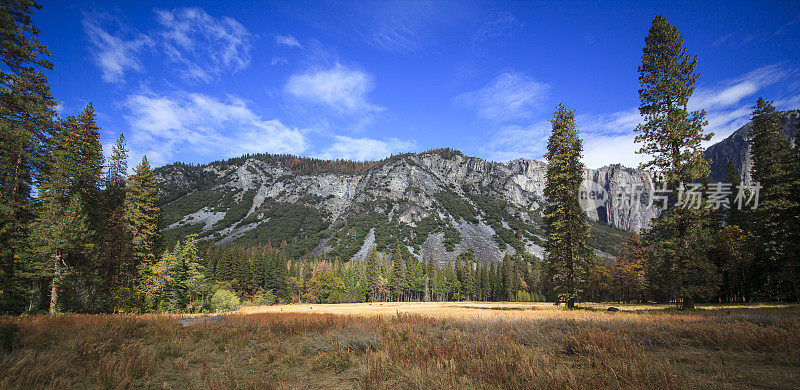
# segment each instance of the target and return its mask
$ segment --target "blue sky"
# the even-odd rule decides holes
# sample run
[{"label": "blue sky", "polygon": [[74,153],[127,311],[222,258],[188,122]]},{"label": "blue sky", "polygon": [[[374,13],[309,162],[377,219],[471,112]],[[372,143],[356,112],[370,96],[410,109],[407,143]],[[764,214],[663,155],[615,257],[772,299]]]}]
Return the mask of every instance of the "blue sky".
[{"label": "blue sky", "polygon": [[324,158],[375,159],[398,153],[450,146],[470,155],[501,161],[523,158],[542,159],[549,131],[548,119],[560,101],[575,111],[584,141],[584,161],[590,168],[618,162],[632,167],[646,157],[634,154],[633,129],[638,121],[638,68],[643,41],[653,16],[660,13],[676,25],[690,54],[699,54],[699,79],[692,107],[705,109],[717,142],[746,122],[757,95],[774,100],[780,109],[800,108],[800,1],[738,2],[477,2],[449,1],[279,2],[80,2],[44,1],[34,19],[54,57],[55,68],[48,76],[62,116],[78,113],[89,100],[97,110],[106,149],[124,131],[135,162],[144,154],[157,166],[177,161],[200,163],[251,153],[285,153]]}]

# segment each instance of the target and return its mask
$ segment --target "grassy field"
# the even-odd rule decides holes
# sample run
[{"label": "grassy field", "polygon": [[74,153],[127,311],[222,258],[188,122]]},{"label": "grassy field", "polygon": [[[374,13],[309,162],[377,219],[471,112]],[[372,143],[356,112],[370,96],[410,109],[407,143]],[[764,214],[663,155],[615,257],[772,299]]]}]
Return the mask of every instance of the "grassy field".
[{"label": "grassy field", "polygon": [[800,305],[704,306],[695,311],[679,312],[668,306],[621,305],[618,313],[605,312],[606,305],[584,304],[582,309],[569,311],[549,304],[481,303],[445,303],[309,305],[285,305],[246,308],[226,316],[221,323],[180,327],[177,315],[71,315],[0,318],[3,346],[0,362],[0,388],[214,388],[592,388],[800,388]]}]

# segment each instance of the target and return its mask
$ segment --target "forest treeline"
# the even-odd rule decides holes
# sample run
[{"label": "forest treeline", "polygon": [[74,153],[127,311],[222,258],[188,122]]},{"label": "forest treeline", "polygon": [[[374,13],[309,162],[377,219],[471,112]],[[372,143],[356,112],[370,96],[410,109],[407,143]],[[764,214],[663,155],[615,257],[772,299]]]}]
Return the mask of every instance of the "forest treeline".
[{"label": "forest treeline", "polygon": [[[573,112],[561,104],[555,111],[545,157],[548,161],[543,224],[543,259],[519,250],[495,264],[483,264],[469,251],[459,254],[454,262],[438,260],[425,253],[420,260],[396,244],[379,253],[374,247],[363,260],[292,255],[286,242],[253,246],[215,246],[189,235],[167,245],[159,233],[158,186],[145,156],[129,174],[127,145],[121,134],[107,159],[103,155],[96,115],[90,102],[78,116],[58,117],[45,73],[53,67],[47,47],[37,40],[38,31],[31,23],[31,13],[39,6],[29,0],[0,2],[2,72],[0,80],[0,312],[175,312],[235,309],[242,298],[253,303],[458,300],[561,301],[572,307],[577,301],[674,302],[687,309],[699,301],[743,302],[757,300],[798,301],[800,294],[800,154],[782,135],[779,114],[769,101],[759,98],[752,114],[752,180],[760,184],[758,207],[739,209],[735,190],[723,201],[730,207],[718,209],[703,200],[698,208],[680,207],[688,182],[707,190],[712,186],[701,143],[710,139],[703,111],[688,112],[687,103],[695,88],[697,56],[688,56],[676,28],[660,15],[654,19],[645,41],[639,73],[642,123],[636,129],[641,151],[652,159],[641,166],[662,172],[665,186],[674,190],[665,209],[640,236],[633,231],[615,259],[600,257],[588,248],[589,224],[577,201],[584,166],[580,162],[583,146]],[[369,168],[369,163],[318,160],[284,156],[259,156],[300,173],[309,171],[356,172]],[[743,176],[729,163],[729,181],[735,189]],[[458,153],[445,148],[439,153]]]}]

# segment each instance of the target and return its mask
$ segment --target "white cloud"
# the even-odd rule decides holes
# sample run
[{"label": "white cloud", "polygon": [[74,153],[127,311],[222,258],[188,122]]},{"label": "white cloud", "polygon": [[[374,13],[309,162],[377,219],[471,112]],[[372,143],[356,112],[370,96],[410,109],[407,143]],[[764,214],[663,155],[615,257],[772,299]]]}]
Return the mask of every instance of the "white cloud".
[{"label": "white cloud", "polygon": [[250,62],[251,35],[244,26],[234,19],[228,17],[214,18],[200,8],[182,8],[173,10],[156,10],[156,19],[163,29],[162,33],[164,53],[170,61],[183,66],[181,73],[188,79],[204,82],[210,82],[219,77],[224,70],[238,71],[248,66]]},{"label": "white cloud", "polygon": [[[577,115],[576,120],[583,142],[584,151],[582,161],[587,168],[597,168],[610,164],[619,163],[629,167],[637,167],[639,163],[645,161],[647,157],[634,153],[640,147],[634,144],[634,138],[633,129],[638,122],[639,116],[635,109],[604,115]],[[508,161],[520,158],[539,160],[543,161],[552,127],[550,120],[542,120],[527,126],[509,125],[496,130],[485,147],[485,151],[489,158],[496,161]]]},{"label": "white cloud", "polygon": [[[726,108],[739,103],[744,99],[752,96],[759,91],[784,79],[791,73],[779,64],[775,64],[753,70],[739,77],[719,83],[713,86],[704,88],[698,88],[693,95],[689,103],[689,108],[692,110],[704,109],[710,111],[721,108]],[[753,105],[754,101],[747,104]]]},{"label": "white cloud", "polygon": [[639,113],[638,108],[632,108],[627,110],[606,114],[596,115],[580,114],[576,116],[576,123],[581,132],[606,135],[615,135],[630,134],[637,125],[641,122],[642,118]]},{"label": "white cloud", "polygon": [[[707,113],[706,118],[709,124],[703,129],[707,133],[715,133],[711,141],[704,143],[705,148],[722,140],[748,122],[757,96],[768,88],[783,80],[790,79],[796,72],[779,65],[771,65],[756,69],[741,76],[721,82],[709,87],[699,87],[690,101],[689,110],[705,109]],[[579,128],[584,138],[584,156],[583,160],[587,167],[596,168],[613,163],[621,163],[626,166],[635,167],[640,163],[649,160],[649,156],[636,154],[641,145],[634,143],[635,134],[634,129],[641,119],[636,108],[603,115],[579,115],[577,119]],[[800,97],[789,88],[779,94],[780,99],[776,99],[776,107],[783,109],[797,108]]]},{"label": "white cloud", "polygon": [[385,140],[381,140],[366,138],[354,138],[343,136],[335,136],[336,141],[329,147],[322,152],[318,157],[326,159],[335,159],[335,158],[359,161],[367,161],[378,160],[393,154],[409,152],[416,147],[416,143],[412,141],[405,141],[394,138],[390,138]]},{"label": "white cloud", "polygon": [[518,20],[515,15],[510,12],[504,11],[494,11],[489,14],[474,36],[475,43],[483,43],[503,39],[508,39],[523,27],[523,23]]},{"label": "white cloud", "polygon": [[640,149],[641,145],[634,142],[634,135],[615,135],[607,136],[588,134],[583,138],[584,151],[582,161],[587,168],[596,169],[606,165],[619,163],[626,167],[637,168],[639,164],[649,160],[648,156],[634,153]]},{"label": "white cloud", "polygon": [[273,56],[271,60],[271,65],[274,66],[286,64],[288,62],[286,58],[284,57],[277,56]]},{"label": "white cloud", "polygon": [[296,154],[305,151],[308,147],[304,131],[286,126],[277,119],[265,120],[248,108],[244,101],[234,98],[223,101],[206,95],[193,93],[174,97],[141,94],[130,96],[124,104],[131,112],[126,118],[130,126],[129,141],[133,155],[147,154],[154,166],[169,163],[177,154],[190,153],[194,156],[205,156],[211,159],[236,156],[246,153],[287,153]]},{"label": "white cloud", "polygon": [[430,28],[436,23],[435,19],[442,14],[439,3],[424,1],[402,1],[400,2],[378,2],[367,10],[356,11],[355,14],[365,18],[353,22],[359,24],[358,28],[349,31],[358,31],[365,42],[376,49],[396,54],[409,53],[414,51],[428,41]]},{"label": "white cloud", "polygon": [[305,73],[291,75],[283,90],[290,95],[309,102],[326,106],[344,114],[376,112],[385,109],[367,102],[367,96],[374,86],[372,76],[362,71],[348,68],[337,63],[333,68]]},{"label": "white cloud", "polygon": [[576,120],[583,141],[584,151],[582,161],[587,168],[599,168],[606,165],[616,163],[635,168],[642,162],[646,161],[648,157],[635,153],[641,147],[634,142],[635,135],[634,129],[642,120],[636,107],[626,110],[608,114],[596,115],[577,115]]},{"label": "white cloud", "polygon": [[[783,64],[774,64],[756,69],[741,76],[718,83],[712,86],[697,89],[689,103],[689,109],[694,110],[705,109],[707,113],[706,118],[709,122],[705,131],[714,133],[714,137],[704,145],[709,146],[725,138],[749,121],[757,96],[766,89],[782,81],[790,79],[797,74],[796,70],[787,69]],[[785,99],[790,97],[782,95],[778,98]]]},{"label": "white cloud", "polygon": [[302,46],[299,42],[294,36],[290,35],[276,35],[275,39],[276,45],[280,46],[284,46],[302,48]]},{"label": "white cloud", "polygon": [[455,99],[456,104],[476,111],[479,116],[492,121],[504,122],[530,118],[536,110],[540,108],[543,99],[548,89],[548,85],[536,81],[532,78],[523,73],[503,73],[496,77],[492,82],[480,89],[460,94]]},{"label": "white cloud", "polygon": [[[145,35],[131,31],[127,31],[121,27],[121,23],[109,15],[96,13],[97,14],[85,14],[82,22],[83,28],[89,39],[95,62],[102,72],[103,80],[110,83],[125,83],[125,71],[142,71],[142,66],[139,55],[144,49],[152,45],[151,39]],[[112,24],[115,31],[111,32],[101,26],[105,23]]]},{"label": "white cloud", "polygon": [[506,126],[496,129],[485,144],[483,149],[490,160],[498,161],[502,162],[522,158],[542,160],[543,156],[551,129],[551,125],[548,120],[539,121],[527,126],[512,125]]}]

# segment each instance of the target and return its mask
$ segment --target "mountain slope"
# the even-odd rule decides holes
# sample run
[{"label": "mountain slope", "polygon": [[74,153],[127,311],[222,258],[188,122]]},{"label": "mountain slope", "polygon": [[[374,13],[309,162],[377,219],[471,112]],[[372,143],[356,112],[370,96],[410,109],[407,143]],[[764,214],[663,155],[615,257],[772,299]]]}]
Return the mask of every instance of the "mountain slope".
[{"label": "mountain slope", "polygon": [[[748,123],[723,140],[709,147],[705,152],[705,156],[711,163],[711,171],[713,180],[723,182],[727,180],[726,170],[727,162],[732,161],[739,171],[743,173],[746,182],[749,182],[751,168],[750,147],[748,143],[748,139],[752,128],[752,121]],[[783,134],[790,142],[794,146],[797,141],[798,132],[800,131],[799,123],[800,119],[800,110],[780,111],[781,122],[783,129]]]},{"label": "mountain slope", "polygon": [[[387,253],[399,242],[409,253],[419,256],[431,254],[437,259],[452,260],[461,252],[473,250],[480,261],[496,262],[506,254],[521,251],[542,256],[541,211],[546,170],[546,163],[522,159],[504,163],[491,162],[448,149],[441,149],[417,154],[404,154],[373,162],[328,161],[281,155],[252,155],[196,166],[177,163],[159,168],[155,172],[160,185],[164,233],[168,241],[193,233],[218,244],[238,243],[248,245],[285,244],[294,256],[315,255],[337,256],[343,259],[365,256],[372,245]],[[592,223],[592,246],[599,251],[612,254],[628,230],[642,230],[658,214],[658,208],[647,203],[654,179],[652,172],[611,165],[596,170],[586,169],[585,178],[607,193],[604,206],[586,212]],[[724,181],[728,157],[747,171],[750,166],[746,137],[752,127],[748,124],[706,151],[715,181]],[[796,139],[799,110],[782,112],[785,134],[793,143]],[[644,195],[638,198],[630,198],[631,188]]]},{"label": "mountain slope", "polygon": [[[507,163],[494,163],[446,149],[417,154],[398,155],[381,161],[336,168],[337,162],[303,159],[288,160],[270,155],[255,155],[199,166],[175,164],[156,169],[156,176],[161,186],[165,233],[168,239],[194,233],[220,244],[235,242],[244,244],[285,243],[294,255],[325,254],[346,259],[364,255],[373,244],[384,251],[400,242],[411,253],[417,256],[432,254],[438,259],[452,259],[463,251],[472,250],[482,262],[499,261],[505,253],[527,252],[540,256],[542,251],[540,212],[546,165],[542,162],[518,160]],[[593,178],[613,192],[627,182],[647,182],[647,176],[619,165],[596,170],[587,170],[587,178]],[[593,212],[589,218],[626,229],[643,227],[653,213],[639,209]],[[603,239],[593,242],[596,249],[611,252],[624,235],[622,231],[595,224],[594,228]]]}]

